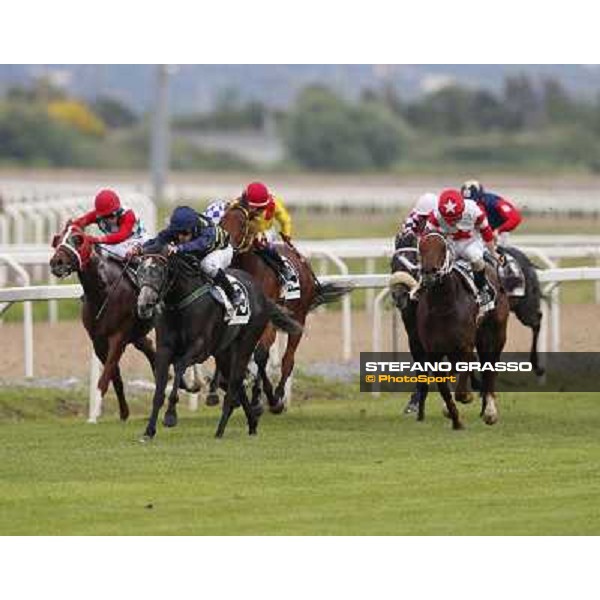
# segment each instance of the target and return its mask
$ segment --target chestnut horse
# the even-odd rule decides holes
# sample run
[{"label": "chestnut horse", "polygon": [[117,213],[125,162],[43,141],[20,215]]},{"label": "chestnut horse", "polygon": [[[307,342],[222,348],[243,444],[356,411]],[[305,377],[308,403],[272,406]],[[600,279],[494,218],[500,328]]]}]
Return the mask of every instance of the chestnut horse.
[{"label": "chestnut horse", "polygon": [[[463,361],[470,362],[474,360],[473,352],[476,347],[480,363],[497,362],[505,345],[509,305],[507,295],[501,287],[495,270],[486,265],[488,279],[496,288],[496,303],[494,308],[478,319],[479,309],[477,299],[460,274],[453,267],[453,255],[445,238],[439,233],[429,233],[420,238],[419,251],[421,263],[421,286],[417,310],[417,321],[418,335],[426,354],[426,360],[431,362],[440,361],[446,357],[452,362]],[[481,416],[486,424],[493,425],[498,417],[495,399],[495,371],[483,371],[481,385]],[[458,413],[447,384],[443,383],[439,386],[455,429],[462,427]],[[424,405],[427,392],[427,384],[419,384],[419,419],[424,419]]]},{"label": "chestnut horse", "polygon": [[[247,272],[260,284],[267,298],[279,303],[283,302],[294,320],[303,326],[310,311],[321,305],[335,301],[351,290],[350,286],[332,283],[321,284],[314,274],[308,261],[292,246],[286,243],[277,243],[274,248],[292,263],[298,273],[301,293],[299,299],[284,301],[280,300],[281,282],[278,276],[274,271],[253,248],[253,238],[250,226],[250,214],[248,209],[239,201],[229,206],[219,224],[228,232],[235,254],[231,266]],[[282,359],[280,380],[274,392],[266,370],[270,349],[276,339],[276,331],[272,325],[268,325],[257,346],[254,356],[258,369],[252,392],[252,405],[258,404],[260,399],[261,381],[271,412],[278,414],[284,410],[285,385],[293,370],[295,353],[302,337],[302,332],[288,335],[287,345]]]},{"label": "chestnut horse", "polygon": [[84,291],[82,310],[82,322],[93,344],[95,354],[104,366],[98,382],[98,388],[104,397],[111,381],[118,399],[120,419],[124,421],[129,417],[129,408],[125,398],[123,382],[119,367],[119,361],[127,345],[131,343],[145,355],[154,372],[155,353],[154,346],[148,335],[154,325],[152,320],[139,319],[135,310],[137,303],[137,291],[133,283],[123,274],[124,266],[112,258],[106,258],[96,253],[86,234],[80,228],[69,224],[62,233],[55,236],[52,245],[56,249],[50,261],[51,272],[57,277],[64,278],[76,271]]}]

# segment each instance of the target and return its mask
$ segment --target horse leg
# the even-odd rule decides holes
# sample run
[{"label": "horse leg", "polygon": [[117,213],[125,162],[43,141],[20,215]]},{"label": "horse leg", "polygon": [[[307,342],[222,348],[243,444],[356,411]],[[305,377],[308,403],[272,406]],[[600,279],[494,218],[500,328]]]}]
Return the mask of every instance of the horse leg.
[{"label": "horse leg", "polygon": [[155,370],[156,352],[152,340],[147,336],[143,336],[133,341],[133,344],[136,349],[144,354],[149,363],[154,375]]},{"label": "horse leg", "polygon": [[[284,407],[278,407],[275,397],[273,387],[267,372],[267,368],[270,350],[276,338],[276,331],[272,325],[268,325],[260,339],[254,354],[255,361],[258,369],[257,376],[260,376],[260,380],[268,403],[270,411],[276,414],[281,413]],[[252,404],[256,407],[258,400],[255,383],[253,389]]]},{"label": "horse leg", "polygon": [[448,385],[445,381],[442,383],[438,383],[438,389],[445,403],[446,407],[449,417],[452,421],[452,426],[454,430],[458,430],[463,429],[463,425],[460,419],[459,413],[456,405],[452,397],[452,394]]},{"label": "horse leg", "polygon": [[163,419],[163,425],[166,427],[176,427],[178,420],[176,408],[179,398],[178,394],[182,379],[186,369],[186,363],[178,360],[174,365],[174,377],[170,394],[168,400],[168,406]]},{"label": "horse leg", "polygon": [[250,436],[256,434],[258,418],[250,408],[243,386],[245,373],[248,363],[252,355],[256,342],[256,336],[250,335],[238,342],[244,346],[235,348],[232,354],[228,376],[228,385],[223,404],[221,417],[218,424],[215,437],[220,438],[222,437],[237,400],[241,402],[247,418]]},{"label": "horse leg", "polygon": [[[301,333],[296,335],[289,335],[285,352],[282,361],[282,370],[281,377],[275,392],[276,406],[282,406],[281,413],[285,405],[285,386],[294,368],[295,357],[295,353],[303,335]],[[272,407],[270,412],[275,412]],[[305,325],[302,321],[300,325]]]},{"label": "horse leg", "polygon": [[417,386],[416,392],[415,392],[418,396],[417,421],[424,421],[425,417],[425,403],[428,393],[428,383],[417,383],[416,388]]},{"label": "horse leg", "polygon": [[[124,335],[120,332],[109,337],[108,342],[108,350],[105,364],[101,375],[98,382],[98,388],[103,396],[106,394],[109,384],[113,378],[114,374],[125,348]],[[130,413],[126,402],[124,397],[118,398],[119,402],[120,419],[125,421]]]},{"label": "horse leg", "polygon": [[255,407],[251,406],[247,396],[246,391],[242,384],[239,394],[239,400],[243,408],[247,421],[249,428],[249,435],[256,435],[257,431],[258,417],[261,415],[256,413]]},{"label": "horse leg", "polygon": [[156,358],[155,387],[152,409],[142,441],[152,439],[156,434],[156,427],[159,413],[164,403],[166,386],[167,387],[169,366],[172,358],[172,352],[170,348],[158,349]]},{"label": "horse leg", "polygon": [[537,349],[538,340],[541,326],[541,320],[543,314],[539,313],[539,317],[535,325],[531,326],[532,332],[532,344],[530,352],[530,361],[532,364],[535,373],[537,377],[542,377],[545,373],[545,368],[539,364],[539,361]]},{"label": "horse leg", "polygon": [[[463,404],[470,404],[473,400],[473,394],[469,391],[467,386],[470,379],[473,385],[473,373],[459,372],[457,379],[457,384],[454,395],[455,400]],[[454,364],[457,362],[476,362],[476,357],[472,351],[465,352],[453,353],[450,358]],[[476,384],[480,386],[480,382],[478,380]],[[472,389],[477,389],[474,384]]]},{"label": "horse leg", "polygon": [[114,371],[114,374],[112,378],[112,384],[116,395],[118,400],[120,411],[120,417],[122,421],[126,421],[129,416],[129,408],[127,404],[124,392],[124,386],[123,381],[121,375],[119,366],[117,365]]},{"label": "horse leg", "polygon": [[219,397],[218,393],[220,373],[217,367],[215,367],[215,370],[209,386],[209,391],[206,398],[206,402],[207,406],[217,406],[219,403]]}]

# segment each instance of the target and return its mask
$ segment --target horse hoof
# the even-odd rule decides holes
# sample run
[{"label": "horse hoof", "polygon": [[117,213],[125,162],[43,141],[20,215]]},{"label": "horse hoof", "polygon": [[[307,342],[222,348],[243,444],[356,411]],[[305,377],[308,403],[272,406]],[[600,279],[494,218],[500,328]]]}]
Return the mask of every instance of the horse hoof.
[{"label": "horse hoof", "polygon": [[224,431],[217,431],[215,434],[215,438],[217,439],[221,439],[223,436]]},{"label": "horse hoof", "polygon": [[473,402],[474,398],[473,394],[470,392],[461,393],[459,392],[460,393],[455,393],[455,400],[463,404],[469,404]]},{"label": "horse hoof", "polygon": [[542,377],[545,375],[546,371],[546,369],[542,367],[538,367],[535,371],[536,376],[538,377]]},{"label": "horse hoof", "polygon": [[209,393],[206,398],[206,405],[209,406],[218,406],[219,404],[219,395],[216,393]]},{"label": "horse hoof", "polygon": [[277,404],[269,406],[269,411],[273,414],[280,414],[284,412],[286,408],[285,404],[283,401],[279,401]]},{"label": "horse hoof", "polygon": [[153,440],[154,436],[151,436],[147,434],[143,434],[139,439],[139,443],[144,444],[151,442]]},{"label": "horse hoof", "polygon": [[403,414],[407,415],[416,414],[418,410],[418,398],[415,398],[413,393],[413,395],[410,399],[405,408],[403,412]]},{"label": "horse hoof", "polygon": [[465,428],[465,427],[462,422],[458,421],[460,422],[453,423],[453,430],[456,431],[464,430]]},{"label": "horse hoof", "polygon": [[498,419],[498,415],[484,415],[483,418],[484,423],[491,426],[497,423]]},{"label": "horse hoof", "polygon": [[175,414],[166,413],[163,419],[163,425],[168,428],[174,427],[177,425],[178,421],[177,415]]},{"label": "horse hoof", "polygon": [[250,436],[256,436],[257,434],[257,427],[255,426],[250,428],[249,427],[249,432],[248,432]]}]

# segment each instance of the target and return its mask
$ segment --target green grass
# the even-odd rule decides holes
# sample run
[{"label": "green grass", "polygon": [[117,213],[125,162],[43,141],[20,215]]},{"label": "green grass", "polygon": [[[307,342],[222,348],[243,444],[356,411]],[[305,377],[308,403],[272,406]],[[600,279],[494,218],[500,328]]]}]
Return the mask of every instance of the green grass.
[{"label": "green grass", "polygon": [[[246,436],[242,415],[236,412],[222,441],[213,438],[218,412],[204,407],[194,415],[182,409],[180,426],[172,430],[159,429],[157,440],[144,446],[138,442],[148,397],[135,400],[133,421],[123,425],[110,416],[95,426],[84,423],[84,393],[14,389],[0,389],[0,534],[596,534],[600,534],[600,452],[598,396],[593,394],[502,394],[500,423],[492,429],[479,422],[475,405],[462,410],[468,429],[454,433],[440,414],[438,398],[431,399],[426,423],[398,415],[405,397],[385,394],[380,399],[356,392],[355,386],[327,384],[299,377],[292,409],[282,417],[264,416],[257,439]],[[114,401],[109,401],[108,412],[114,412]]]}]

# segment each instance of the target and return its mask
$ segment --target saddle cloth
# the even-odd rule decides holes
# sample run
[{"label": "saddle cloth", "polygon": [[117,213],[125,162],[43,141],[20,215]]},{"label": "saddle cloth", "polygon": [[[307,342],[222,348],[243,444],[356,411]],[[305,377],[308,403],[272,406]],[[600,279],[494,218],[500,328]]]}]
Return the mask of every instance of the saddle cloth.
[{"label": "saddle cloth", "polygon": [[290,277],[286,277],[281,287],[280,298],[287,300],[292,300],[299,299],[301,296],[300,276],[296,267],[287,257],[281,256],[282,259],[286,265],[291,275]]},{"label": "saddle cloth", "polygon": [[242,292],[243,300],[235,310],[234,309],[222,288],[216,285],[211,286],[210,292],[217,301],[222,304],[226,311],[226,320],[229,326],[238,325],[244,325],[249,322],[251,315],[251,311],[248,291],[244,284],[232,275],[226,274],[233,287]]}]

